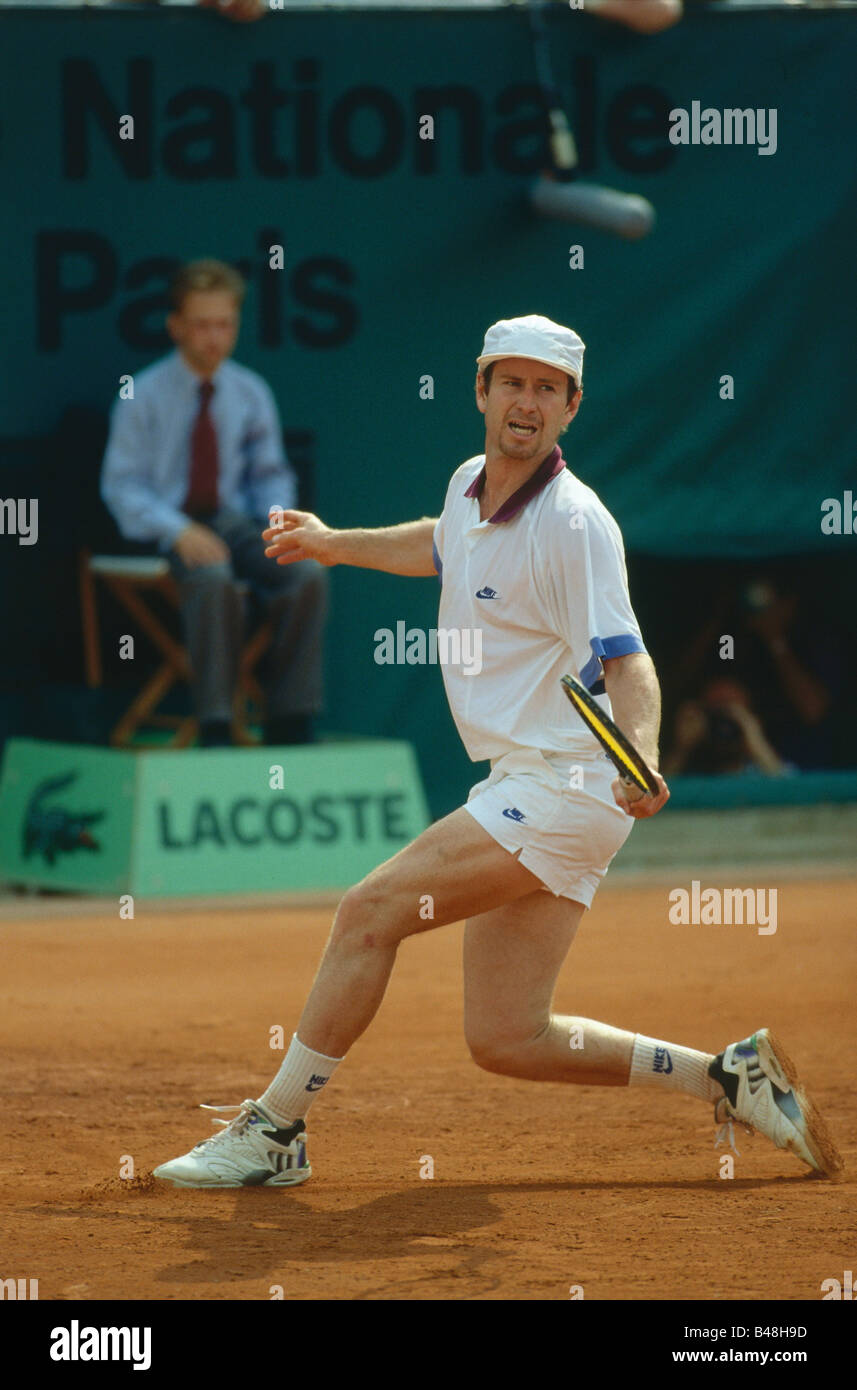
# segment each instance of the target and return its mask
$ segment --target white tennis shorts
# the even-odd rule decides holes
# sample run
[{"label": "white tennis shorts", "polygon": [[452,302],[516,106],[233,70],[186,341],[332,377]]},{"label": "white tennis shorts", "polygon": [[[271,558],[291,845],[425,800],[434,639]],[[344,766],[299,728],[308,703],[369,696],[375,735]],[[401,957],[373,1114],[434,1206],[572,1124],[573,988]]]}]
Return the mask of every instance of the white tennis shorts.
[{"label": "white tennis shorts", "polygon": [[536,750],[522,750],[505,755],[492,764],[490,776],[472,787],[465,808],[504,849],[518,855],[520,862],[541,880],[545,888],[558,897],[567,897],[589,907],[613,857],[626,840],[635,822],[614,801],[610,785],[618,774],[607,756],[598,751],[589,756],[545,756]]}]

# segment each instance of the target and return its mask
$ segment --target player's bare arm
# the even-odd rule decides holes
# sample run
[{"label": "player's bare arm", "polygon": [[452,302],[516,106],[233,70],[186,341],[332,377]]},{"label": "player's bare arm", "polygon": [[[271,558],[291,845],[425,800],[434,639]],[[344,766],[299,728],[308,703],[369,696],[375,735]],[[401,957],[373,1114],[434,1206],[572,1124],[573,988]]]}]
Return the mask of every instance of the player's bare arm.
[{"label": "player's bare arm", "polygon": [[309,557],[326,566],[344,564],[407,576],[434,576],[436,572],[433,556],[433,539],[437,518],[427,518],[383,528],[337,530],[328,526],[312,513],[287,509],[275,516],[276,525],[261,533],[266,545],[265,554],[283,566]]},{"label": "player's bare arm", "polygon": [[658,740],[661,706],[659,684],[653,663],[647,653],[632,653],[626,656],[604,660],[605,687],[610,700],[615,721],[641,753],[659,781],[660,792],[657,797],[643,793],[618,779],[612,784],[615,802],[633,818],[645,818],[656,814],[669,798],[669,789],[657,770],[659,765]]}]

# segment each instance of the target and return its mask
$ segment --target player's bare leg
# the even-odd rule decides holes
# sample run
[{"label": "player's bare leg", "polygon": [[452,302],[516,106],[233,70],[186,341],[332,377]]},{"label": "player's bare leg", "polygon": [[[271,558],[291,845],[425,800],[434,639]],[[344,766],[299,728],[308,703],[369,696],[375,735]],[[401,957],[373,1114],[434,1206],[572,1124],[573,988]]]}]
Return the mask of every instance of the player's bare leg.
[{"label": "player's bare leg", "polygon": [[[327,947],[300,1023],[279,1072],[258,1101],[245,1101],[222,1132],[154,1171],[156,1176],[186,1187],[287,1186],[304,1182],[312,1173],[306,1155],[305,1115],[349,1048],[371,1022],[384,994],[400,942],[409,936],[468,917],[465,934],[466,1033],[474,1058],[483,1068],[518,1078],[607,1085],[646,1084],[678,1089],[728,1107],[721,1119],[749,1120],[781,1146],[787,1145],[813,1166],[833,1173],[839,1156],[796,1086],[794,1096],[802,1108],[798,1128],[766,1113],[760,1117],[739,1091],[732,1104],[721,1083],[740,1085],[748,1064],[739,1045],[717,1058],[589,1020],[551,1013],[556,979],[583,912],[582,905],[544,893],[538,880],[462,809],[437,824],[346,894],[336,915]],[[433,916],[419,914],[430,896]]]},{"label": "player's bare leg", "polygon": [[766,1028],[715,1056],[688,1047],[628,1032],[591,1019],[553,1013],[552,1002],[557,977],[584,910],[580,904],[535,893],[467,922],[464,941],[465,1031],[474,1060],[484,1069],[514,1078],[602,1085],[639,1085],[676,1090],[715,1104],[719,1144],[731,1139],[733,1119],[762,1133],[818,1171],[835,1178],[844,1166],[826,1123],[802,1087],[793,1063]]},{"label": "player's bare leg", "polygon": [[[760,1110],[758,1075],[749,1102],[744,1095],[747,1044],[735,1045],[717,1058],[585,1019],[551,1013],[557,976],[583,913],[582,905],[544,894],[537,880],[462,809],[435,826],[347,894],[336,916],[328,945],[296,1035],[278,1075],[258,1102],[245,1101],[223,1132],[156,1170],[154,1175],[187,1187],[286,1186],[303,1182],[311,1175],[304,1131],[306,1111],[352,1043],[370,1023],[382,999],[401,939],[467,917],[465,944],[465,1028],[474,1059],[485,1069],[518,1078],[610,1085],[635,1083],[666,1085],[728,1107],[719,1118],[747,1121],[818,1169],[834,1174],[842,1165],[824,1125],[795,1082],[792,1098],[798,1106],[797,1125]],[[772,1092],[784,1078],[764,1032],[748,1040],[756,1049]],[[419,916],[428,894],[432,897],[434,917]],[[740,1087],[734,1098],[724,1093],[721,1081]],[[669,1057],[669,1068],[661,1064],[659,1053]]]},{"label": "player's bare leg", "polygon": [[714,1056],[675,1044],[662,1042],[588,1018],[552,1013],[552,1000],[558,974],[584,910],[580,903],[538,892],[466,923],[464,955],[466,1037],[475,1061],[486,1070],[522,1079],[602,1085],[648,1084],[677,1089],[711,1102],[722,1096],[722,1087],[707,1073]]},{"label": "player's bare leg", "polygon": [[538,891],[466,922],[464,942],[465,1031],[473,1059],[484,1069],[524,1079],[575,1082],[581,1084],[622,1085],[628,1084],[635,1034],[593,1020],[552,1013],[552,1001],[558,975],[585,909],[582,904]]},{"label": "player's bare leg", "polygon": [[[323,959],[296,1033],[276,1077],[257,1101],[248,1100],[233,1108],[239,1113],[216,1134],[184,1155],[154,1169],[154,1176],[184,1187],[291,1186],[305,1181],[312,1173],[306,1155],[305,1116],[316,1095],[327,1083],[346,1052],[369,1024],[381,1003],[400,942],[408,936],[496,908],[501,902],[532,895],[539,881],[462,809],[433,826],[345,895],[337,912]],[[420,913],[430,897],[432,915]]]},{"label": "player's bare leg", "polygon": [[[462,808],[430,827],[412,843],[347,892],[339,906],[318,973],[296,1031],[305,1047],[334,1058],[342,1057],[370,1023],[383,998],[400,942],[409,936],[458,921],[467,916],[485,913],[519,897],[533,898],[540,881],[503,848]],[[431,900],[431,917],[419,913],[428,896]]]}]

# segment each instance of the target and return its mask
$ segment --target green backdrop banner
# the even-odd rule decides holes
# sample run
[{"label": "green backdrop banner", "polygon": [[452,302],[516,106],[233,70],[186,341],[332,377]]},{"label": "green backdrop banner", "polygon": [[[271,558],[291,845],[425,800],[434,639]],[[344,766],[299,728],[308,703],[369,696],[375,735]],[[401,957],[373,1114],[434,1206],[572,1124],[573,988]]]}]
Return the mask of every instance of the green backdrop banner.
[{"label": "green backdrop banner", "polygon": [[[822,547],[820,502],[852,486],[857,429],[847,387],[855,368],[852,283],[857,89],[846,77],[857,32],[857,15],[698,15],[648,41],[575,12],[557,10],[551,27],[563,95],[575,122],[586,176],[647,195],[659,210],[657,231],[637,245],[533,217],[519,198],[542,159],[526,25],[522,14],[277,14],[241,30],[205,14],[15,13],[5,17],[2,101],[3,245],[9,265],[2,431],[25,434],[69,400],[113,398],[120,374],[140,368],[162,347],[163,278],[171,262],[206,251],[245,262],[253,283],[239,356],[271,379],[288,422],[317,431],[321,505],[334,521],[380,520],[439,508],[451,468],[480,445],[480,421],[471,404],[472,365],[486,325],[499,316],[536,309],[573,322],[588,344],[585,407],[567,440],[571,461],[618,512],[630,547],[664,553],[754,553]],[[667,113],[701,107],[777,111],[777,152],[765,155],[755,146],[671,145]],[[434,112],[435,139],[420,140],[419,116]],[[569,268],[571,243],[584,247],[584,269]],[[283,245],[283,270],[270,270],[269,246]],[[434,378],[434,400],[420,400],[420,377]],[[734,378],[734,401],[720,399],[720,377]],[[133,138],[122,138],[121,117],[133,116]]]},{"label": "green backdrop banner", "polygon": [[[44,433],[71,402],[111,403],[123,375],[140,369],[163,350],[164,283],[175,262],[207,253],[242,263],[251,284],[237,357],[271,381],[287,426],[315,434],[317,509],[332,524],[380,524],[439,511],[450,472],[483,441],[471,394],[475,359],[486,326],[499,317],[536,311],[573,324],[587,343],[584,405],[564,441],[570,466],[597,489],[619,520],[630,549],[665,556],[765,556],[854,546],[846,524],[821,530],[826,499],[843,500],[855,482],[853,276],[855,83],[850,78],[857,14],[693,14],[667,33],[647,39],[558,5],[548,19],[563,100],[576,128],[584,177],[650,197],[659,213],[655,233],[638,243],[534,216],[524,197],[545,157],[525,15],[514,10],[464,13],[273,13],[258,25],[231,26],[204,12],[11,12],[3,16],[0,161],[6,195],[0,220],[7,276],[0,434]],[[335,572],[330,652],[351,707],[336,706],[336,726],[362,728],[447,741],[437,672],[373,664],[375,629],[433,625],[437,593],[434,583]],[[687,110],[688,138],[714,128],[704,109],[764,112],[768,152],[758,144],[672,144],[670,110]],[[57,468],[57,494],[39,499],[44,528],[75,484]],[[434,140],[422,139],[427,114],[435,117]]]}]

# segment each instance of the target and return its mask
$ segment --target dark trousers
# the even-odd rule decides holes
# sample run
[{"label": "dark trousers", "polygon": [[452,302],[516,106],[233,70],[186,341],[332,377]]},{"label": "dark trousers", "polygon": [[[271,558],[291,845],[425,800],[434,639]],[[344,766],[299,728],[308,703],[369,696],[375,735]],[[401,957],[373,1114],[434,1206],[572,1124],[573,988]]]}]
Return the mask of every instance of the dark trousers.
[{"label": "dark trousers", "polygon": [[229,547],[231,560],[221,564],[188,569],[174,552],[169,553],[170,566],[180,588],[183,621],[193,676],[193,692],[196,715],[200,721],[230,721],[245,626],[244,601],[235,581],[245,581],[275,626],[266,696],[268,719],[317,713],[322,707],[323,631],[327,613],[328,579],[326,568],[309,559],[283,567],[265,556],[260,523],[236,512],[222,510],[204,521]]}]

